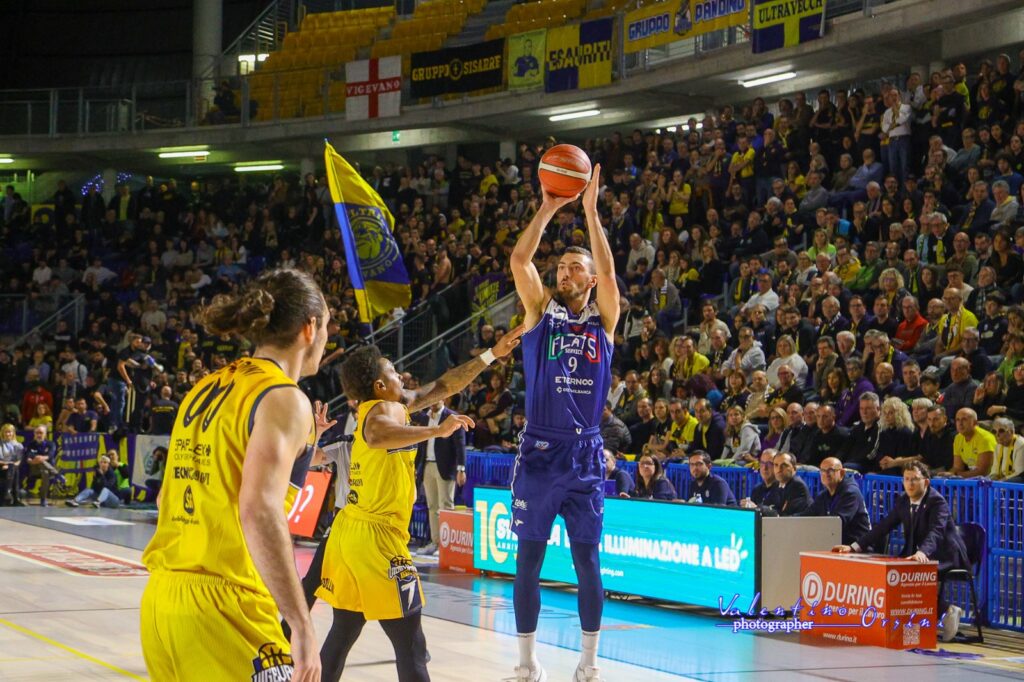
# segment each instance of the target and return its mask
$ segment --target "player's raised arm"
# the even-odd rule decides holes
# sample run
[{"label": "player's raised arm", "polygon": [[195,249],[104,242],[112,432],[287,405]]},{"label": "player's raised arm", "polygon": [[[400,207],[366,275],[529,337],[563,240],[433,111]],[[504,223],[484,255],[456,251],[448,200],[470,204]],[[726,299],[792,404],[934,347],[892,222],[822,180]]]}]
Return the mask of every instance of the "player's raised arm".
[{"label": "player's raised arm", "polygon": [[525,329],[531,329],[539,322],[548,294],[533,261],[534,256],[539,246],[545,228],[561,206],[575,201],[575,197],[557,197],[550,195],[542,188],[542,204],[527,227],[519,237],[510,259],[511,268],[517,292],[525,307],[524,325]]},{"label": "player's raised arm", "polygon": [[[402,401],[408,408],[410,412],[416,412],[459,392],[469,385],[472,380],[491,364],[494,359],[506,356],[519,344],[519,337],[524,333],[525,325],[520,325],[507,333],[489,350],[461,365],[450,370],[436,380],[425,384],[415,391],[403,390]],[[529,267],[540,282],[536,270],[530,262]]]},{"label": "player's raised arm", "polygon": [[367,415],[363,434],[367,445],[373,448],[392,449],[406,448],[432,438],[446,438],[459,429],[472,429],[475,425],[474,421],[466,415],[452,414],[437,426],[414,426],[405,423],[405,409],[398,403],[385,401],[374,406]]},{"label": "player's raised arm", "polygon": [[601,165],[597,164],[594,168],[591,180],[583,194],[583,204],[597,279],[596,292],[597,301],[606,333],[613,334],[619,318],[620,310],[620,296],[615,274],[613,255],[598,213],[597,204],[600,182]]}]

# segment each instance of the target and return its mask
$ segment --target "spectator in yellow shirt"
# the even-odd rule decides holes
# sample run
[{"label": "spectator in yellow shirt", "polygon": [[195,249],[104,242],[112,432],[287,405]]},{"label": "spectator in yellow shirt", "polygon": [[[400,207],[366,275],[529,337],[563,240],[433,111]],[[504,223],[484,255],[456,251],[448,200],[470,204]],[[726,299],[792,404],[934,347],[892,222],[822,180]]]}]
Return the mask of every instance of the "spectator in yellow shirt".
[{"label": "spectator in yellow shirt", "polygon": [[977,414],[972,408],[961,408],[957,413],[955,419],[957,434],[954,440],[953,455],[953,466],[950,472],[954,477],[965,478],[986,477],[991,473],[996,443],[995,436],[990,432],[977,426]]}]

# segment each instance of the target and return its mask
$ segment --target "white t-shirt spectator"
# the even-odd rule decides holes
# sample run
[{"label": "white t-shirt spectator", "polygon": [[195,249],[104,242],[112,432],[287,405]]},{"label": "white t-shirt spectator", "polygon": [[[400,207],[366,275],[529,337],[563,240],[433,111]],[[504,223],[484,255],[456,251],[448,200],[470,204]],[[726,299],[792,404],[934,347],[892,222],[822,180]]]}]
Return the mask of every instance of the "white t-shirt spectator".
[{"label": "white t-shirt spectator", "polygon": [[33,272],[32,281],[40,285],[45,285],[52,279],[52,270],[46,263],[40,263]]}]

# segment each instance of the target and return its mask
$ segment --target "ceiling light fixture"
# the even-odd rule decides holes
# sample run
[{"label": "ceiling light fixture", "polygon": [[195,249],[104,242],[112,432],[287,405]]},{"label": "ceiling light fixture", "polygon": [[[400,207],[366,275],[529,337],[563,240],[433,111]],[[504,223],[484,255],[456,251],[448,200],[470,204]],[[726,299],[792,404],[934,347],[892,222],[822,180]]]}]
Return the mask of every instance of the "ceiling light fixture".
[{"label": "ceiling light fixture", "polygon": [[744,80],[739,81],[740,85],[746,88],[750,88],[791,79],[796,77],[796,73],[791,71],[766,76],[744,81]]},{"label": "ceiling light fixture", "polygon": [[549,121],[556,122],[576,119],[597,116],[601,114],[601,111],[597,109],[589,109],[580,111],[560,114],[549,116]]},{"label": "ceiling light fixture", "polygon": [[183,158],[206,157],[211,153],[207,150],[187,150],[183,151],[161,152],[158,155],[159,158],[171,159],[176,158]]},{"label": "ceiling light fixture", "polygon": [[234,168],[235,172],[251,172],[272,171],[281,170],[285,167],[279,163],[271,163],[269,164],[248,165],[242,166],[237,166]]}]

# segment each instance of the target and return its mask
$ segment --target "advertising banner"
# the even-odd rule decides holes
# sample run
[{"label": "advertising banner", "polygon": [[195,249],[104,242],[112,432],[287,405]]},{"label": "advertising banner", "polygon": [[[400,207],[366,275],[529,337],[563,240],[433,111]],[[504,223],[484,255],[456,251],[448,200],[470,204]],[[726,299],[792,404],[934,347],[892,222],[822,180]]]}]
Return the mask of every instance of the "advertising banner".
[{"label": "advertising banner", "polygon": [[463,93],[502,86],[504,72],[504,38],[469,45],[427,52],[414,53],[411,58],[411,93],[414,98],[426,98],[452,93]]},{"label": "advertising banner", "polygon": [[[162,480],[167,462],[170,440],[170,436],[137,435],[135,439],[135,454],[131,477],[133,485],[155,489],[160,486],[151,484]],[[147,481],[152,482],[148,486]]]},{"label": "advertising banner", "polygon": [[466,510],[446,510],[442,509],[439,513],[439,568],[469,573],[479,573],[473,566],[474,556],[474,535],[473,531],[474,521],[474,515],[472,511]]},{"label": "advertising banner", "polygon": [[751,42],[754,54],[794,46],[820,38],[824,33],[825,11],[825,0],[753,0],[753,13]]},{"label": "advertising banner", "polygon": [[543,87],[544,82],[544,74],[543,67],[545,51],[547,29],[540,29],[513,35],[508,38],[508,74],[507,81],[509,90],[523,90]]},{"label": "advertising banner", "polygon": [[[604,590],[714,608],[733,601],[749,603],[757,593],[758,515],[753,511],[736,508],[606,498],[603,539],[599,548]],[[510,574],[515,574],[518,541],[512,524],[510,491],[506,488],[476,487],[474,491],[474,566],[478,569]],[[564,522],[559,516],[555,521],[541,572],[541,579],[577,584]]]},{"label": "advertising banner", "polygon": [[627,13],[625,17],[626,29],[623,49],[625,53],[631,53],[726,28],[745,25],[748,20],[750,8],[749,0],[670,0],[666,2],[652,4]]},{"label": "advertising banner", "polygon": [[612,65],[612,19],[608,18],[548,30],[546,44],[546,91],[550,92],[597,87],[611,83]]},{"label": "advertising banner", "polygon": [[293,536],[306,537],[313,537],[330,484],[331,473],[326,471],[308,471],[306,475],[305,484],[297,493],[292,507],[287,516],[290,532]]},{"label": "advertising banner", "polygon": [[938,566],[936,562],[919,563],[908,559],[862,555],[840,555],[827,552],[803,552],[800,556],[800,595],[804,607],[798,619],[814,623],[812,628],[800,631],[802,637],[820,638],[836,642],[901,649],[935,647],[937,630]]}]

